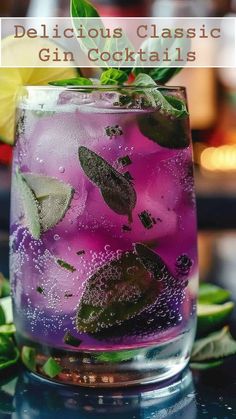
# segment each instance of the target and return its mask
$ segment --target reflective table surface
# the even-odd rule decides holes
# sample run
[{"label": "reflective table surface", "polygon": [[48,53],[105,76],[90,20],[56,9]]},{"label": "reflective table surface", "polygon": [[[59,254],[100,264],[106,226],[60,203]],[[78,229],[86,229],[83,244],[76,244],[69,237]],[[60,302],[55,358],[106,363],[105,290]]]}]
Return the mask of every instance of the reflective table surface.
[{"label": "reflective table surface", "polygon": [[236,417],[236,361],[233,359],[217,369],[204,372],[192,372],[187,369],[177,378],[162,385],[158,385],[109,390],[99,390],[57,385],[39,378],[20,369],[15,376],[6,378],[2,377],[0,384],[0,419],[12,418],[17,419],[94,419],[162,419],[166,418],[173,419],[226,419]]}]

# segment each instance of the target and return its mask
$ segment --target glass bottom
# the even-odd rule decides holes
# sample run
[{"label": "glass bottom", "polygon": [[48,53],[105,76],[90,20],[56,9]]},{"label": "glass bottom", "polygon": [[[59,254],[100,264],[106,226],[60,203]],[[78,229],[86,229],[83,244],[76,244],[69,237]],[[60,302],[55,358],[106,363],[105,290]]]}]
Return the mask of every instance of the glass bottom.
[{"label": "glass bottom", "polygon": [[[155,383],[164,381],[176,375],[182,371],[188,363],[193,338],[193,334],[190,330],[175,339],[162,344],[144,348],[104,352],[93,351],[69,351],[59,350],[48,346],[36,345],[31,342],[23,343],[26,345],[34,346],[36,350],[36,368],[34,373],[42,377],[57,383],[74,385],[86,387],[104,388],[121,387]],[[51,356],[60,366],[61,371],[53,378],[48,376],[44,370],[44,365]]]}]

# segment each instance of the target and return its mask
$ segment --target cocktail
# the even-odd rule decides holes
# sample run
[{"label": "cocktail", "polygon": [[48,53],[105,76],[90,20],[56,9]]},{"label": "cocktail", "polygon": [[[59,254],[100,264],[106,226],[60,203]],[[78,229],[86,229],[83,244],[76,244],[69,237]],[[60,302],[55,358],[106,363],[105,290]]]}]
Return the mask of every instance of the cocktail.
[{"label": "cocktail", "polygon": [[188,362],[195,331],[195,306],[197,287],[196,219],[193,180],[191,140],[184,88],[121,86],[25,87],[18,102],[12,185],[11,229],[11,277],[17,338],[24,364],[32,371],[55,381],[86,386],[116,386],[155,382],[171,377],[183,369]]}]

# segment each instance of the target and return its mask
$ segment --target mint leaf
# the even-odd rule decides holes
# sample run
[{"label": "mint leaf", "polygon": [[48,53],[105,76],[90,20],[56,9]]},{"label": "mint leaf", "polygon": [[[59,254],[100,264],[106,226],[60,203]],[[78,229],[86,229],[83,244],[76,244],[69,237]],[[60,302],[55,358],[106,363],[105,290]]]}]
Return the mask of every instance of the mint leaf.
[{"label": "mint leaf", "polygon": [[216,304],[223,303],[229,299],[231,294],[230,291],[209,283],[200,283],[198,295],[198,302],[201,304]]},{"label": "mint leaf", "polygon": [[[70,205],[74,192],[73,188],[70,185],[58,180],[58,179],[51,177],[33,173],[22,173],[21,176],[25,185],[29,188],[34,199],[37,203],[38,212],[40,229],[44,232],[53,227],[60,222],[63,218]],[[35,212],[34,215],[35,218]]]},{"label": "mint leaf", "polygon": [[15,325],[13,324],[4,324],[0,326],[0,334],[9,335],[11,335],[15,333],[16,331]]},{"label": "mint leaf", "polygon": [[70,13],[72,17],[95,17],[100,17],[97,11],[92,5],[91,3],[85,0],[71,0],[70,3]]},{"label": "mint leaf", "polygon": [[10,289],[11,291],[9,280],[7,280],[0,272],[0,297],[5,297],[10,295]]},{"label": "mint leaf", "polygon": [[133,358],[140,353],[140,350],[122,350],[120,351],[113,351],[101,352],[100,354],[96,355],[96,361],[107,363],[116,363],[120,362],[127,361]]},{"label": "mint leaf", "polygon": [[5,313],[1,305],[0,306],[0,325],[2,325],[6,323],[6,320]]},{"label": "mint leaf", "polygon": [[92,81],[90,79],[82,77],[75,77],[77,78],[66,79],[54,81],[48,83],[49,85],[58,86],[80,86],[93,85]]},{"label": "mint leaf", "polygon": [[132,84],[140,88],[145,87],[147,88],[150,87],[150,89],[138,89],[139,92],[146,96],[147,101],[149,102],[151,106],[160,110],[164,115],[173,117],[178,118],[182,118],[188,115],[188,112],[184,101],[173,96],[168,95],[161,92],[155,82],[148,74],[140,73]]},{"label": "mint leaf", "polygon": [[136,204],[137,197],[133,185],[120,173],[115,169],[103,158],[91,150],[83,146],[81,146],[78,153],[81,167],[86,175],[93,183],[99,187],[103,198],[107,205],[116,213],[122,215],[127,215],[131,221],[132,219],[132,212]]},{"label": "mint leaf", "polygon": [[103,71],[100,77],[100,80],[101,84],[106,85],[118,85],[122,84],[128,80],[128,77],[127,72],[124,71],[119,69],[114,68],[110,68],[109,70]]},{"label": "mint leaf", "polygon": [[56,376],[62,371],[62,367],[51,357],[50,357],[43,366],[43,370],[47,376],[51,377],[49,378],[53,378]]},{"label": "mint leaf", "polygon": [[61,259],[57,259],[57,264],[61,267],[71,272],[77,271],[76,270],[76,268],[70,264],[65,261]]},{"label": "mint leaf", "polygon": [[196,340],[194,344],[191,356],[191,362],[200,362],[223,358],[231,355],[236,354],[236,342],[231,335],[227,326],[222,329],[222,330],[212,333],[206,337],[201,339]]},{"label": "mint leaf", "polygon": [[[97,18],[96,25],[97,30],[104,29],[103,23],[96,9],[92,5],[91,3],[85,0],[71,0],[70,5],[70,12],[72,19],[72,21],[74,28],[76,34],[78,25],[83,32],[85,36],[84,38],[77,37],[80,46],[83,52],[88,56],[88,51],[95,50],[102,51],[106,41],[102,36],[95,38],[91,38],[88,33],[89,29],[94,27],[95,24],[92,18]],[[98,59],[96,64],[99,65],[104,66],[104,62]],[[78,18],[84,18],[80,20]]]},{"label": "mint leaf", "polygon": [[14,343],[11,337],[6,334],[0,334],[0,371],[5,369],[17,363],[17,362],[19,358],[19,352]]},{"label": "mint leaf", "polygon": [[22,362],[29,370],[36,371],[36,352],[35,348],[26,346],[23,346],[21,353]]},{"label": "mint leaf", "polygon": [[27,227],[34,239],[39,239],[41,234],[41,229],[39,217],[39,212],[38,203],[35,196],[33,192],[26,182],[24,177],[22,173],[21,174],[18,169],[16,173],[15,178],[17,183],[18,189],[20,192],[23,204],[25,221]]},{"label": "mint leaf", "polygon": [[70,331],[67,331],[66,334],[65,334],[63,339],[64,343],[68,344],[69,345],[76,347],[80,346],[82,342],[82,340],[77,338],[70,333]]}]

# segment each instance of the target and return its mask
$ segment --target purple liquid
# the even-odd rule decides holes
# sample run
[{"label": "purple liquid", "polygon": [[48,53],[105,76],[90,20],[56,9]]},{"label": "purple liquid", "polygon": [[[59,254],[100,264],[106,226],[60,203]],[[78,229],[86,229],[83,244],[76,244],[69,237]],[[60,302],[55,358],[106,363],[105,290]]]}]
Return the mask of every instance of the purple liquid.
[{"label": "purple liquid", "polygon": [[[108,108],[108,101],[98,101],[86,105],[86,98],[81,106],[72,103],[76,98],[76,93],[65,92],[60,94],[56,104],[46,103],[40,113],[38,103],[31,103],[18,109],[17,142],[15,146],[13,172],[40,174],[60,180],[75,189],[70,205],[61,221],[41,234],[39,239],[33,238],[28,227],[21,193],[14,182],[12,187],[11,270],[15,318],[19,343],[34,342],[46,347],[77,351],[90,350],[113,350],[145,347],[170,341],[189,330],[196,294],[197,266],[195,201],[193,187],[191,146],[179,149],[163,147],[145,136],[140,130],[139,121],[148,115],[149,111],[131,109],[127,110]],[[88,177],[78,156],[78,151],[81,146],[101,157],[118,172],[126,177],[136,193],[136,201],[130,215],[120,214],[109,206],[98,185]],[[149,269],[136,250],[136,243],[142,244],[160,257],[171,278],[155,280],[154,268]],[[88,314],[88,326],[81,326],[86,303],[91,312],[91,305],[99,307],[100,313],[93,323]],[[78,348],[72,347],[63,341],[67,331],[82,342]],[[127,253],[128,284],[121,276],[120,270]],[[135,283],[135,276],[138,269],[144,272],[142,279],[139,273]],[[66,263],[67,267],[58,265],[58,259]],[[109,264],[115,261],[115,270],[110,269]],[[95,286],[89,288],[93,275]],[[108,311],[101,313],[102,307]],[[185,136],[189,135],[187,126]],[[124,311],[130,308],[130,314]]]}]

